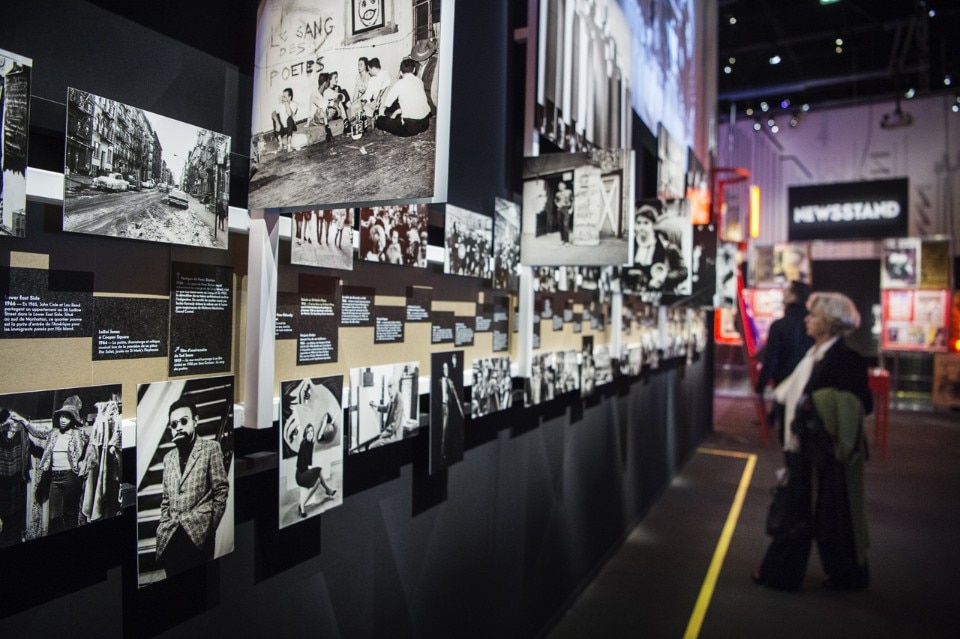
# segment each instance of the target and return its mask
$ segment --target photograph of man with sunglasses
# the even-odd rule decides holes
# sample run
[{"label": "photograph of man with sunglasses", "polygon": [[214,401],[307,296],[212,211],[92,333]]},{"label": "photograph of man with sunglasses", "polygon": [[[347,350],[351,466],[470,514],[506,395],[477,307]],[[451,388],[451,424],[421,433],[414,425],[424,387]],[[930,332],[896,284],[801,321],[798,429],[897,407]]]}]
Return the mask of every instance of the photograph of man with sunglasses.
[{"label": "photograph of man with sunglasses", "polygon": [[226,510],[229,487],[221,446],[215,441],[202,438],[197,436],[198,409],[189,397],[181,397],[170,405],[167,425],[174,447],[163,457],[162,497],[156,539],[157,560],[168,576],[208,561],[214,557],[216,531]]}]

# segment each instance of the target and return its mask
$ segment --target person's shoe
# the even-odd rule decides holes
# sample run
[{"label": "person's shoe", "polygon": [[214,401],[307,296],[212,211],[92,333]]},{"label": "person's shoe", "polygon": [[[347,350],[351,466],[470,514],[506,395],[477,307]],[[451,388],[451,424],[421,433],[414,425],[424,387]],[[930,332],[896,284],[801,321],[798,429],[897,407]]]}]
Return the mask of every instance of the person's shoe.
[{"label": "person's shoe", "polygon": [[335,489],[329,489],[326,491],[326,495],[329,497],[333,497],[337,492],[337,490]]},{"label": "person's shoe", "polygon": [[301,518],[305,518],[307,515],[303,507],[299,505],[298,506],[298,513]]}]

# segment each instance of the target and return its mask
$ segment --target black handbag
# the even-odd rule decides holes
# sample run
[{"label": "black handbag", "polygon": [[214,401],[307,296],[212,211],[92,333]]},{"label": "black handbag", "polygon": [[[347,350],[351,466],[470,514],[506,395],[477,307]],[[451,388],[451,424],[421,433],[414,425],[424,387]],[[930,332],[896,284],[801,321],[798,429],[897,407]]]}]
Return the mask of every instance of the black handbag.
[{"label": "black handbag", "polygon": [[809,395],[803,394],[798,402],[795,411],[793,420],[790,426],[793,433],[801,438],[807,438],[816,436],[825,431],[822,422],[818,415],[811,399]]}]

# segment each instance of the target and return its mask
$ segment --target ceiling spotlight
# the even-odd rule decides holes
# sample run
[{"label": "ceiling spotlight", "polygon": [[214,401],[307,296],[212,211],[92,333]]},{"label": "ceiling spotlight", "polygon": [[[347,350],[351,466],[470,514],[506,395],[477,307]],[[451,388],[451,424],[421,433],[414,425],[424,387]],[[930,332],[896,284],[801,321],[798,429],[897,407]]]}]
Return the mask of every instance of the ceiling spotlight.
[{"label": "ceiling spotlight", "polygon": [[780,106],[782,109],[786,109],[790,106],[790,102],[789,99],[785,99],[781,101]]},{"label": "ceiling spotlight", "polygon": [[956,103],[951,106],[952,113],[953,111],[955,113],[960,112],[960,104],[959,104]]},{"label": "ceiling spotlight", "polygon": [[789,121],[789,125],[791,128],[795,128],[799,123],[799,116],[798,112],[795,111],[792,115]]},{"label": "ceiling spotlight", "polygon": [[755,131],[760,131],[762,127],[761,123],[758,121],[756,121],[753,125],[754,132]]},{"label": "ceiling spotlight", "polygon": [[767,125],[772,128],[776,126],[776,122],[774,118],[769,118],[767,121]]},{"label": "ceiling spotlight", "polygon": [[905,92],[904,96],[908,99],[912,99],[916,94],[915,89],[911,87]]},{"label": "ceiling spotlight", "polygon": [[841,54],[843,53],[843,49],[841,46],[837,46],[836,48],[835,46],[835,51],[837,54]]},{"label": "ceiling spotlight", "polygon": [[753,116],[754,112],[754,109],[749,107],[745,110],[745,114],[748,116]]},{"label": "ceiling spotlight", "polygon": [[733,25],[737,24],[737,20],[736,17],[732,16],[730,16],[729,20],[729,24],[732,25]]},{"label": "ceiling spotlight", "polygon": [[769,106],[767,102],[763,100],[760,104],[761,111],[766,112],[769,110]]},{"label": "ceiling spotlight", "polygon": [[844,42],[842,38],[836,38],[835,41],[835,45],[839,47],[840,46],[842,46]]},{"label": "ceiling spotlight", "polygon": [[725,66],[723,70],[724,70],[724,73],[728,75],[732,73],[732,67],[728,66]]},{"label": "ceiling spotlight", "polygon": [[936,15],[936,13],[935,9],[930,9],[928,12],[928,16],[933,19]]},{"label": "ceiling spotlight", "polygon": [[779,127],[776,125],[775,125],[770,128],[770,129],[772,133],[778,133],[779,131]]},{"label": "ceiling spotlight", "polygon": [[732,65],[736,63],[736,58],[732,56],[728,58],[728,62],[731,66]]},{"label": "ceiling spotlight", "polygon": [[774,65],[778,65],[782,60],[781,56],[777,55],[775,55],[769,58],[769,64]]},{"label": "ceiling spotlight", "polygon": [[810,105],[806,103],[805,103],[801,106],[801,110],[804,112],[808,112],[810,109]]},{"label": "ceiling spotlight", "polygon": [[952,83],[952,78],[950,75],[946,75],[943,80],[944,85],[949,87]]}]

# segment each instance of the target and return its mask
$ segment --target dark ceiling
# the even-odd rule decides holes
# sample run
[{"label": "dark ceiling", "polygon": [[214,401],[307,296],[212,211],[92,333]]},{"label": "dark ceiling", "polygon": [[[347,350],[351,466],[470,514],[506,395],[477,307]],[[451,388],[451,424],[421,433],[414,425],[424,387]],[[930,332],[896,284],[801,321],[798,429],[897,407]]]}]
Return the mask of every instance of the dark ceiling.
[{"label": "dark ceiling", "polygon": [[[840,0],[822,5],[822,0],[718,0],[719,35],[719,118],[726,121],[733,105],[741,116],[747,108],[757,109],[765,100],[773,111],[792,111],[806,104],[812,109],[888,100],[894,105],[898,97],[904,99],[911,88],[917,97],[938,93],[960,91],[960,0]],[[769,63],[774,56],[780,56],[779,65]],[[780,105],[785,99],[790,103],[785,108]]]}]

